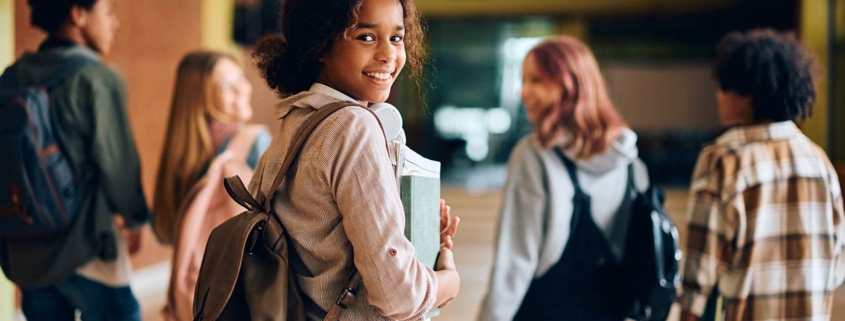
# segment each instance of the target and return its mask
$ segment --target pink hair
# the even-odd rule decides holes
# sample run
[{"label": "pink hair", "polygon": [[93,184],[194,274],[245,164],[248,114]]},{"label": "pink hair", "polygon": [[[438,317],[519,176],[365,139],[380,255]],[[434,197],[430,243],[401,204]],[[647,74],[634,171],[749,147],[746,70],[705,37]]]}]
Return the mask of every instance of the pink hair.
[{"label": "pink hair", "polygon": [[565,133],[571,134],[572,138],[563,147],[567,149],[573,148],[577,151],[577,158],[586,159],[606,151],[618,137],[621,130],[627,125],[615,108],[609,97],[605,82],[601,74],[597,61],[587,46],[575,38],[567,36],[557,36],[546,40],[535,47],[528,53],[533,56],[544,78],[560,85],[563,93],[560,101],[551,108],[536,125],[536,130],[541,146],[548,148],[562,143]]}]

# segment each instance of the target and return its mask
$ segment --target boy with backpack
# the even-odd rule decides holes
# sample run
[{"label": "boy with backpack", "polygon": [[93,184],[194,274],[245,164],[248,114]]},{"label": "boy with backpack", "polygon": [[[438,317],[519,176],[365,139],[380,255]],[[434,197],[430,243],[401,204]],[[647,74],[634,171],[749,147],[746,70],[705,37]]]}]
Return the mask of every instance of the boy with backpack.
[{"label": "boy with backpack", "polygon": [[842,196],[837,176],[825,152],[803,134],[793,121],[811,116],[816,94],[814,83],[814,62],[809,52],[794,39],[768,30],[755,30],[745,33],[731,33],[719,43],[713,75],[721,86],[716,95],[720,120],[729,130],[701,152],[693,177],[686,258],[683,280],[683,294],[679,300],[684,321],[700,320],[710,295],[715,290],[723,299],[722,320],[831,320],[833,290],[845,280],[845,229]]},{"label": "boy with backpack", "polygon": [[[141,320],[140,308],[129,287],[130,254],[138,250],[140,239],[140,229],[150,214],[141,186],[140,163],[127,117],[125,85],[120,76],[100,61],[100,55],[109,54],[118,23],[114,10],[115,0],[28,0],[32,10],[31,23],[49,34],[36,53],[27,53],[4,72],[0,80],[0,146],[4,155],[0,161],[0,263],[7,277],[21,288],[23,313],[28,320],[74,320],[78,310],[83,320]],[[125,228],[126,240],[121,236],[121,228]],[[120,213],[120,224],[113,216]]]}]

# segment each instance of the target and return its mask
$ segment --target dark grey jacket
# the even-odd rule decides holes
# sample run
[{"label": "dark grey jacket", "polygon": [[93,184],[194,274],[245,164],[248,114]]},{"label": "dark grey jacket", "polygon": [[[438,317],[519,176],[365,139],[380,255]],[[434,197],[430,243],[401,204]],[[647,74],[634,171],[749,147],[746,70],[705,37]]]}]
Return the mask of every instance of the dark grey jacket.
[{"label": "dark grey jacket", "polygon": [[97,62],[88,65],[64,81],[50,93],[51,104],[50,111],[57,137],[65,153],[73,165],[75,172],[93,187],[84,204],[82,212],[66,231],[49,237],[30,240],[0,239],[0,263],[7,277],[21,287],[36,287],[59,283],[81,266],[97,256],[104,260],[113,260],[117,257],[116,236],[112,229],[113,214],[121,214],[129,227],[138,227],[148,219],[149,212],[141,184],[140,163],[126,112],[126,93],[124,81],[116,72],[100,62],[97,54],[88,48],[52,38],[47,41],[37,53],[26,53],[18,62],[18,76],[22,84],[35,84],[44,82],[62,62],[76,55],[87,55],[97,58]]}]

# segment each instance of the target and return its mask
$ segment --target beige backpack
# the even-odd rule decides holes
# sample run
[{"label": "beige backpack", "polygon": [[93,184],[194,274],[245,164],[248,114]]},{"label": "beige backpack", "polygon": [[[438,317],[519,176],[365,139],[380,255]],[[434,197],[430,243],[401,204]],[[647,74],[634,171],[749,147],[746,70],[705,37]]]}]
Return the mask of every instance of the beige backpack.
[{"label": "beige backpack", "polygon": [[246,162],[256,137],[266,127],[257,125],[248,125],[238,131],[230,141],[225,151],[216,157],[211,163],[205,176],[193,186],[182,202],[175,221],[171,275],[167,295],[167,303],[162,312],[166,321],[188,321],[193,319],[192,309],[196,284],[207,241],[213,229],[243,211],[240,205],[228,197],[223,182],[223,178],[231,176],[251,177],[253,172]]}]

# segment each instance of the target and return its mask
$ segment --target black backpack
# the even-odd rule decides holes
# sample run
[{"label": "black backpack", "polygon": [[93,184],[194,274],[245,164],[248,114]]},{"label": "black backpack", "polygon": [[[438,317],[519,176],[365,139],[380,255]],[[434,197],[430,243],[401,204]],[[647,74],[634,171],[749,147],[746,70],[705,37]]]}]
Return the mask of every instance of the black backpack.
[{"label": "black backpack", "polygon": [[[627,317],[640,321],[662,321],[667,319],[672,306],[677,296],[677,289],[680,283],[679,262],[682,256],[678,241],[679,239],[677,228],[664,208],[665,195],[662,189],[652,184],[642,193],[638,190],[634,181],[634,163],[628,165],[627,194],[633,197],[630,209],[630,217],[626,239],[624,257],[610,275],[605,275],[609,279],[615,280],[612,286],[596,286],[595,291],[604,292],[603,297],[612,298],[620,302],[608,302],[609,307],[617,307],[622,311],[629,311]],[[563,161],[577,190],[581,189],[576,176],[576,165],[559,150],[555,151]]]},{"label": "black backpack", "polygon": [[636,196],[633,202],[623,265],[630,275],[628,289],[633,299],[633,305],[628,317],[637,320],[666,320],[677,295],[677,289],[680,283],[679,262],[682,256],[678,241],[679,237],[676,226],[664,209],[665,194],[662,189],[652,184],[643,192],[639,192],[634,185],[633,179],[629,179],[629,188],[635,192]]}]

